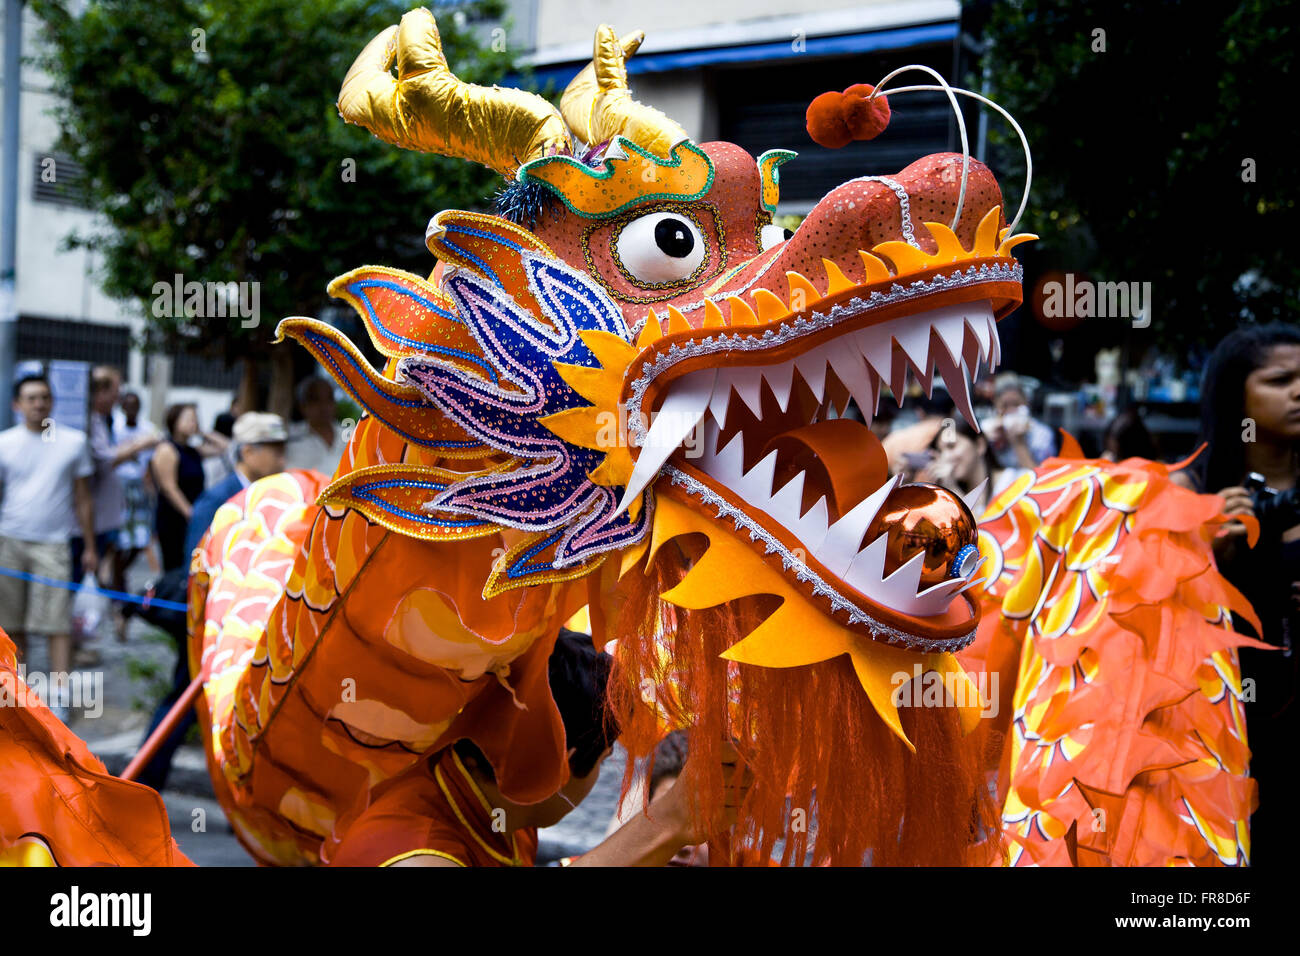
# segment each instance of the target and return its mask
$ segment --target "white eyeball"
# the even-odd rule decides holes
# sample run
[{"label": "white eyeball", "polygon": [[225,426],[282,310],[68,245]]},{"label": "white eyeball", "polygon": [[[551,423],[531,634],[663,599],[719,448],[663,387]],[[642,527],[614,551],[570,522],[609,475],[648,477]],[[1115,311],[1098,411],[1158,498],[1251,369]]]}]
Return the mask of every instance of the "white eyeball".
[{"label": "white eyeball", "polygon": [[670,212],[658,212],[645,215],[627,224],[620,233],[616,241],[617,255],[623,266],[635,279],[650,284],[678,282],[689,278],[703,263],[706,252],[705,242],[696,224],[688,217]]},{"label": "white eyeball", "polygon": [[762,227],[760,235],[761,251],[765,252],[777,245],[789,239],[794,234],[789,230],[774,224],[770,224]]}]

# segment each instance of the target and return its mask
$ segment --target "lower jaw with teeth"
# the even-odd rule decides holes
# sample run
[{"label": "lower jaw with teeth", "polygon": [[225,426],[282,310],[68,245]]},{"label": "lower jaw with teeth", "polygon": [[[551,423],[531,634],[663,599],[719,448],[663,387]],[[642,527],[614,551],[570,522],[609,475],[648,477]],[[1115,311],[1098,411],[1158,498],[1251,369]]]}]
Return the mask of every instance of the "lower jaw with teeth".
[{"label": "lower jaw with teeth", "polygon": [[[928,394],[934,371],[939,372],[962,413],[974,424],[968,396],[971,370],[993,365],[996,331],[985,303],[938,309],[891,323],[829,341],[781,365],[725,368],[687,374],[692,383],[673,382],[668,395],[689,395],[685,416],[703,424],[702,440],[680,449],[681,437],[672,439],[674,454],[666,470],[673,483],[730,519],[766,554],[778,554],[784,568],[849,620],[892,642],[938,650],[964,647],[974,633],[956,633],[972,618],[974,604],[961,594],[978,583],[977,524],[965,500],[946,488],[891,479],[881,444],[865,424],[842,416],[850,394],[869,420],[879,396],[878,366],[892,365],[893,382],[901,396],[906,371],[918,372]],[[869,351],[882,337],[892,345],[890,355]],[[652,425],[641,452],[654,452],[656,425]],[[684,413],[680,399],[674,413]]]}]

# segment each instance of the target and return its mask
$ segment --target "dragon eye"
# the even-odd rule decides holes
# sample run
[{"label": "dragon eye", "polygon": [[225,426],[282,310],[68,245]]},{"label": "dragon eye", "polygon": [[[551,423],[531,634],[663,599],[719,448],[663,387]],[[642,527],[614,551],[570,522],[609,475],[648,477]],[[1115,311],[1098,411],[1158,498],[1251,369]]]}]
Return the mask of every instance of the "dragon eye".
[{"label": "dragon eye", "polygon": [[777,245],[791,238],[793,234],[790,230],[774,224],[770,224],[762,227],[760,239],[761,243],[761,251],[765,252]]},{"label": "dragon eye", "polygon": [[689,278],[704,261],[706,249],[704,240],[697,226],[688,218],[670,213],[659,212],[648,214],[632,221],[623,228],[616,241],[617,256],[626,270],[637,280],[648,283],[665,283],[676,282]]}]

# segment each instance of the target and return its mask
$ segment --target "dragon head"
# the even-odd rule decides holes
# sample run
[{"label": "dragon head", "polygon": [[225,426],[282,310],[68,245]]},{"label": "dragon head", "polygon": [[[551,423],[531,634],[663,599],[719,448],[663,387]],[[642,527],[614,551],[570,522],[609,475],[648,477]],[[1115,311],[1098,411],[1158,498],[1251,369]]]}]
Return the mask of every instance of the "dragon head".
[{"label": "dragon head", "polygon": [[[592,575],[611,591],[667,562],[678,567],[659,596],[671,611],[649,627],[647,655],[672,659],[689,615],[763,597],[762,610],[719,655],[732,685],[742,665],[783,669],[844,659],[887,727],[910,748],[894,702],[892,676],[914,664],[965,677],[950,653],[973,641],[979,611],[969,593],[979,566],[974,519],[961,497],[936,486],[900,485],[868,425],[886,388],[900,403],[911,378],[928,394],[938,375],[972,426],[970,382],[999,362],[997,322],[1021,300],[1021,271],[1009,250],[1020,241],[1003,220],[1000,188],[987,168],[963,154],[928,155],[895,175],[853,178],[824,196],[792,235],[773,225],[785,149],[752,156],[730,143],[695,144],[671,119],[631,99],[625,64],[642,40],[600,27],[590,63],[564,92],[559,111],[532,93],[464,85],[448,69],[431,14],[418,9],[371,42],[350,70],[339,99],[340,115],[397,145],[474,160],[508,176],[496,215],[449,210],[432,217],[425,240],[439,263],[429,280],[381,267],[364,267],[334,281],[330,291],[354,304],[389,363],[381,375],[330,327],[307,319],[286,319],[280,329],[304,343],[378,421],[409,443],[404,461],[341,474],[322,496],[409,535],[444,540],[500,533],[507,545],[485,577],[485,598],[519,587]],[[659,709],[668,723],[707,707],[694,699]],[[683,675],[645,665],[656,684],[683,684]]]}]

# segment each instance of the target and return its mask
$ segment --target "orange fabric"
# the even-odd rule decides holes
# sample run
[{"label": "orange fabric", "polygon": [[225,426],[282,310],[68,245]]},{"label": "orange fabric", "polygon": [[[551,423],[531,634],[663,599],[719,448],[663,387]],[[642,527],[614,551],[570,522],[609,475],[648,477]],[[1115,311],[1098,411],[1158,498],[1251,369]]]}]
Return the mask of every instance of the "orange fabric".
[{"label": "orange fabric", "polygon": [[166,810],[159,795],[149,787],[110,776],[101,761],[37,699],[17,674],[16,648],[5,632],[0,632],[0,859],[33,862],[45,855],[31,853],[34,835],[45,842],[55,863],[61,866],[160,866],[193,865],[179,850],[171,836]]},{"label": "orange fabric", "polygon": [[981,521],[980,548],[991,574],[977,643],[960,656],[965,667],[998,677],[998,720],[986,721],[977,742],[999,774],[1004,826],[1013,865],[1240,865],[1249,862],[1248,819],[1255,804],[1255,784],[1249,777],[1243,697],[1236,647],[1258,643],[1231,630],[1229,610],[1254,618],[1249,604],[1214,568],[1210,543],[1222,519],[1222,499],[1190,492],[1169,481],[1167,467],[1138,459],[1118,463],[1060,458],[1044,462],[1031,482],[1018,482],[993,501]]},{"label": "orange fabric", "polygon": [[537,828],[527,828],[510,833],[501,832],[501,816],[494,821],[491,808],[463,765],[450,747],[437,756],[423,761],[375,791],[374,800],[349,828],[346,836],[326,861],[332,866],[383,866],[424,852],[437,855],[468,867],[533,866],[538,844]]},{"label": "orange fabric", "polygon": [[[459,542],[420,541],[393,533],[354,509],[339,512],[313,504],[326,480],[298,471],[258,482],[222,507],[201,547],[191,593],[191,654],[211,670],[199,705],[202,724],[216,726],[205,738],[218,797],[244,846],[262,863],[312,865],[331,854],[373,789],[461,737],[472,738],[496,769],[500,789],[521,804],[545,799],[567,781],[563,728],[548,689],[546,663],[558,629],[586,600],[586,582],[577,581],[513,590],[484,601],[482,586],[505,539],[501,533]],[[427,455],[367,417],[358,425],[338,471],[344,473],[385,462],[453,465]],[[482,462],[468,460],[462,467],[474,471]]]}]

